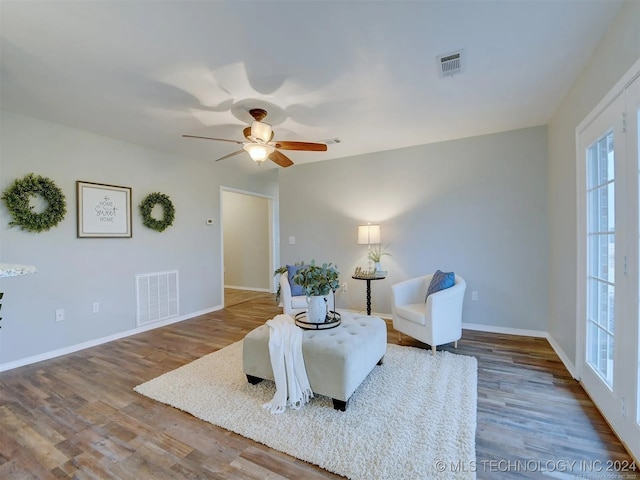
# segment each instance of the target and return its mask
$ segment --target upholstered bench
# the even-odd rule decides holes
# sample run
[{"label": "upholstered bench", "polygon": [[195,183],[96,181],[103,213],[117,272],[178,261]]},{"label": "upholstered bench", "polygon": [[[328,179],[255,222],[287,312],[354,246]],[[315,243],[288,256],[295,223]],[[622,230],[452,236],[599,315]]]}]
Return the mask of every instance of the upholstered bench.
[{"label": "upholstered bench", "polygon": [[[338,327],[327,330],[307,330],[303,332],[302,350],[309,382],[313,392],[332,398],[334,409],[345,411],[350,397],[375,366],[381,363],[386,352],[387,338],[386,322],[380,318],[346,312],[342,314],[342,322]],[[249,332],[243,340],[243,368],[249,382],[254,384],[264,379],[274,381],[269,352],[269,327],[265,324]]]}]

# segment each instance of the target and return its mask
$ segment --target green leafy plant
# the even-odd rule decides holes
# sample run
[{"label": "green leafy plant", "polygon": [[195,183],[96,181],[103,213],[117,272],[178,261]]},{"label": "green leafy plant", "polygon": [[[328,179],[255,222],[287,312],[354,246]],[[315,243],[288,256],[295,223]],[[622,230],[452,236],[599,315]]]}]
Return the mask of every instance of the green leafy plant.
[{"label": "green leafy plant", "polygon": [[304,263],[293,278],[293,282],[298,285],[302,286],[307,296],[325,296],[339,288],[339,273],[336,266],[334,266],[330,263],[325,263],[321,265],[316,265],[314,259],[306,267]]},{"label": "green leafy plant", "polygon": [[[147,227],[156,231],[161,232],[172,225],[175,218],[175,209],[170,199],[167,195],[158,192],[154,192],[145,197],[139,206],[143,221],[143,224]],[[157,203],[163,207],[163,217],[160,221],[152,216],[152,210]]]},{"label": "green leafy plant", "polygon": [[[67,212],[65,194],[51,179],[30,173],[21,179],[16,179],[12,185],[6,189],[1,198],[5,203],[13,218],[9,226],[19,226],[24,230],[35,232],[48,231],[64,219]],[[30,202],[31,198],[40,195],[47,203],[46,209],[37,214]]]},{"label": "green leafy plant", "polygon": [[288,272],[288,270],[286,266],[278,268],[274,272],[274,276],[279,274],[283,274],[286,272]]},{"label": "green leafy plant", "polygon": [[391,254],[385,251],[386,247],[384,248],[379,245],[378,245],[368,252],[368,259],[374,262],[380,262],[381,258],[381,257],[386,255],[391,256]]},{"label": "green leafy plant", "polygon": [[[288,270],[286,266],[278,268],[274,272],[274,276],[286,274],[288,274]],[[281,286],[279,281],[277,284],[277,288],[275,300],[277,304],[279,304],[281,295]]]}]

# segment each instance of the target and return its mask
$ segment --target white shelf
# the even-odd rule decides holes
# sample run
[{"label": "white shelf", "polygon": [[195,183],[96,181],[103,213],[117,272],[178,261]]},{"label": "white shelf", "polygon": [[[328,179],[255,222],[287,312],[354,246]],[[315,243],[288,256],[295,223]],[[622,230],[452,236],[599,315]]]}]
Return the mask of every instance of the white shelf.
[{"label": "white shelf", "polygon": [[30,274],[38,272],[35,266],[3,263],[0,263],[0,278],[17,276]]}]

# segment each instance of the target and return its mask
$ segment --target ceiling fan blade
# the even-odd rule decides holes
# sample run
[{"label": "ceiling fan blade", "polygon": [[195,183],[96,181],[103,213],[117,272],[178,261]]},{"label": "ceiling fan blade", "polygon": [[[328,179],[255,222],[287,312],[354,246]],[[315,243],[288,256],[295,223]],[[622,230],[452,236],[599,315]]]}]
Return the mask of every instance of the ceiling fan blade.
[{"label": "ceiling fan blade", "polygon": [[294,162],[286,156],[277,150],[275,150],[269,155],[269,159],[280,166],[285,168],[290,166],[294,164]]},{"label": "ceiling fan blade", "polygon": [[327,145],[323,143],[302,142],[290,141],[277,141],[275,147],[286,150],[291,150],[314,151],[327,151]]},{"label": "ceiling fan blade", "polygon": [[243,142],[234,140],[217,138],[200,136],[183,134],[182,136],[188,138],[206,139],[209,140],[222,141],[234,143],[241,145],[243,145]]},{"label": "ceiling fan blade", "polygon": [[242,149],[231,153],[227,155],[217,159],[216,162],[229,158],[244,152],[246,150]]}]

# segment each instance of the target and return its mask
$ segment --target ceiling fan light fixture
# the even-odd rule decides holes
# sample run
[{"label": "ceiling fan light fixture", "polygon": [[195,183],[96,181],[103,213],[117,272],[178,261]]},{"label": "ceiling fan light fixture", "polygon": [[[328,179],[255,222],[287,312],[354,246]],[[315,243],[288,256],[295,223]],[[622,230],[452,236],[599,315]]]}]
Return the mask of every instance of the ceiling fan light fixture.
[{"label": "ceiling fan light fixture", "polygon": [[250,143],[244,145],[243,148],[248,152],[251,157],[255,162],[260,163],[264,162],[275,149],[273,146],[266,144],[258,144]]},{"label": "ceiling fan light fixture", "polygon": [[270,141],[272,134],[272,129],[271,125],[263,122],[258,121],[254,121],[251,126],[251,136],[258,140],[265,142]]},{"label": "ceiling fan light fixture", "polygon": [[240,154],[245,150],[257,164],[261,164],[268,159],[272,161],[277,165],[284,168],[291,166],[295,163],[279,150],[312,151],[327,151],[327,144],[341,142],[337,137],[325,143],[319,142],[281,141],[273,142],[274,133],[271,125],[261,121],[267,116],[267,111],[260,108],[255,108],[248,111],[254,121],[251,125],[243,128],[242,133],[247,142],[229,139],[190,135],[182,135],[185,137],[227,142],[242,145],[242,149],[231,153],[215,160],[216,162]]}]

